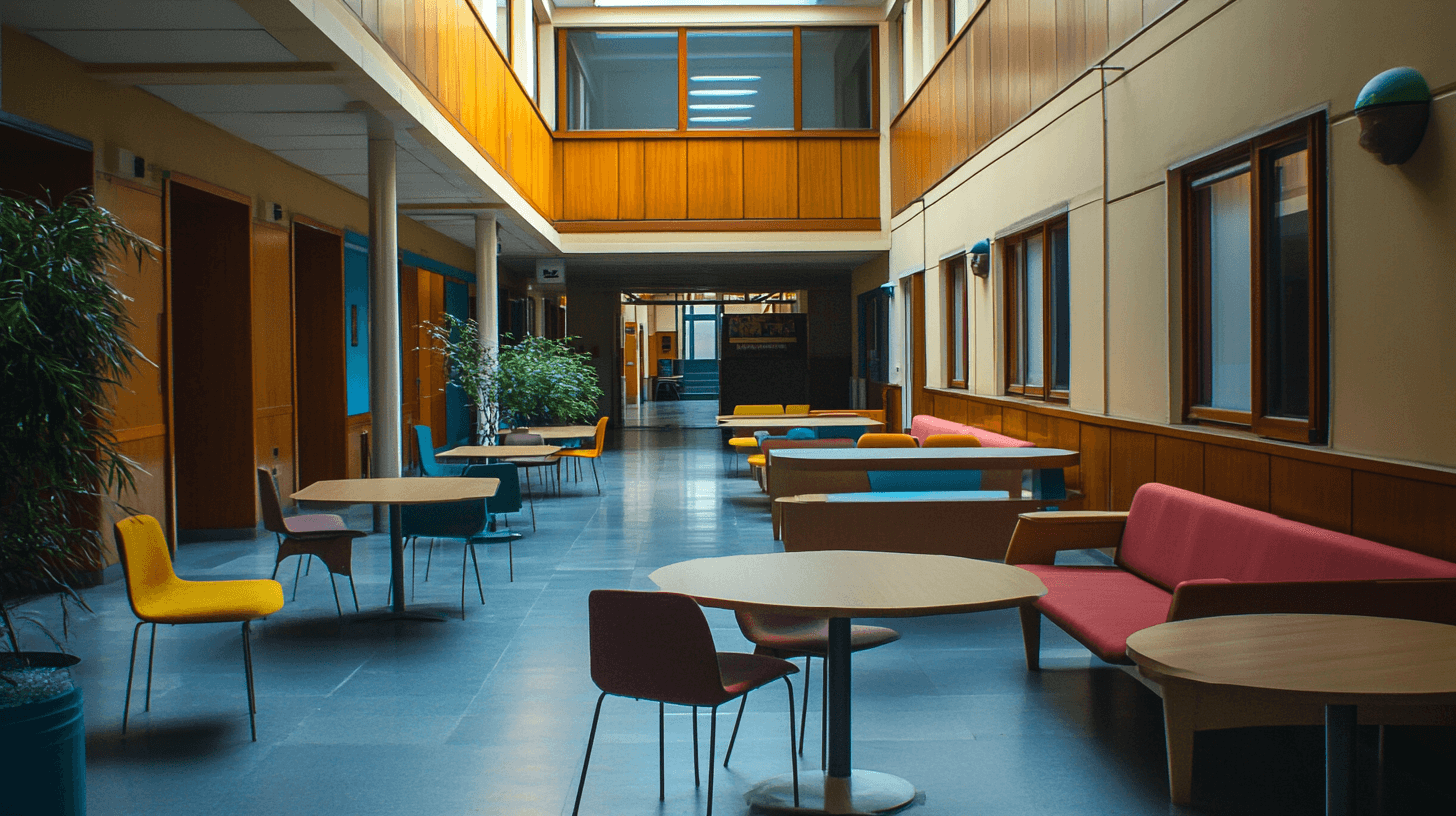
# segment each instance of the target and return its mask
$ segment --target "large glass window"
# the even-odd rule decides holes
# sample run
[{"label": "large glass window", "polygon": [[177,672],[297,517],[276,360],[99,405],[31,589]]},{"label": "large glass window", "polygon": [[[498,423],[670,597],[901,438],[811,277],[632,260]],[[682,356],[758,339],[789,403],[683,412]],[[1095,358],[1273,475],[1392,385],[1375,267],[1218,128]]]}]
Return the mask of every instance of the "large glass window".
[{"label": "large glass window", "polygon": [[1060,219],[1006,239],[1004,244],[1006,304],[1007,393],[1056,401],[1067,401],[1070,383],[1070,307],[1067,221]]},{"label": "large glass window", "polygon": [[676,129],[678,123],[678,44],[676,31],[603,31],[571,30],[566,32],[567,128],[576,130]]},{"label": "large glass window", "polygon": [[792,30],[723,31],[687,31],[686,39],[688,83],[688,129],[713,128],[744,129],[792,129],[794,125],[793,38]]},{"label": "large glass window", "polygon": [[1188,168],[1183,174],[1185,265],[1185,390],[1187,419],[1245,426],[1262,435],[1294,441],[1321,441],[1324,427],[1326,329],[1322,237],[1322,177],[1319,158],[1325,118],[1321,114],[1237,146]]},{"label": "large glass window", "polygon": [[967,388],[968,327],[967,272],[965,255],[960,255],[943,263],[944,275],[944,295],[946,299],[947,381],[951,388]]},{"label": "large glass window", "polygon": [[504,55],[507,65],[511,64],[512,57],[511,14],[510,0],[476,0],[476,6],[492,36]]},{"label": "large glass window", "polygon": [[973,7],[973,0],[949,0],[948,5],[947,23],[948,33],[947,42],[953,42],[956,36],[967,21]]},{"label": "large glass window", "polygon": [[802,106],[802,128],[807,129],[863,129],[872,127],[872,38],[869,29],[803,29],[801,36],[802,66],[801,70]]}]

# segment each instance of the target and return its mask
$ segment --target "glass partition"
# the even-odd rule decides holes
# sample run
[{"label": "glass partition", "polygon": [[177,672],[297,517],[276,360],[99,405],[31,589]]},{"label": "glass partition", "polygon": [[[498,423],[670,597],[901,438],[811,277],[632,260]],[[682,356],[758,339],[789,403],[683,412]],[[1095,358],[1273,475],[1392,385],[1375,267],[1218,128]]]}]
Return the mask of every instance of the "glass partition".
[{"label": "glass partition", "polygon": [[688,31],[686,36],[688,83],[688,128],[765,129],[790,129],[794,128],[793,39],[792,30],[719,31]]},{"label": "glass partition", "polygon": [[609,130],[676,129],[678,122],[678,44],[676,31],[603,31],[571,30],[566,33],[566,64],[567,124],[569,130]]},{"label": "glass partition", "polygon": [[803,129],[863,129],[872,127],[871,111],[873,94],[871,33],[866,29],[806,29],[801,34],[802,125]]}]

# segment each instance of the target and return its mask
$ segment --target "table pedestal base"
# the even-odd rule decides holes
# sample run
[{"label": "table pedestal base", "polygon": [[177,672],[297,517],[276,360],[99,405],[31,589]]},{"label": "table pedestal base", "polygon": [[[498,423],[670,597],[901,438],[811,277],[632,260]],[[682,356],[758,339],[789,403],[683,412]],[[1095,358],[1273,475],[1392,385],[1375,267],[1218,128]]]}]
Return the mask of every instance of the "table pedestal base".
[{"label": "table pedestal base", "polygon": [[848,779],[829,777],[821,771],[804,771],[799,774],[799,806],[795,808],[791,774],[784,774],[761,782],[744,795],[748,804],[767,809],[788,812],[839,814],[873,814],[897,809],[909,803],[915,796],[915,787],[906,780],[886,773],[854,769]]},{"label": "table pedestal base", "polygon": [[391,609],[368,613],[360,613],[350,617],[353,622],[394,621],[399,620],[442,622],[446,620],[445,616],[433,613],[411,610],[401,610],[397,611]]}]

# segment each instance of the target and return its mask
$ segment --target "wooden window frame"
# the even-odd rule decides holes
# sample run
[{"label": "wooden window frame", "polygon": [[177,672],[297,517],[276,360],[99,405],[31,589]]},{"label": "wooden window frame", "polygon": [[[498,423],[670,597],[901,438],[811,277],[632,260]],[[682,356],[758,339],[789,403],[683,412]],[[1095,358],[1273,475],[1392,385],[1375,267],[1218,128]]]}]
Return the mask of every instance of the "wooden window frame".
[{"label": "wooden window frame", "polygon": [[[792,128],[762,128],[742,129],[688,128],[687,34],[692,31],[710,31],[715,29],[687,27],[646,26],[632,26],[630,30],[651,31],[676,31],[678,40],[678,123],[675,129],[652,128],[635,130],[567,130],[568,118],[559,114],[555,129],[559,136],[579,138],[612,138],[641,133],[654,134],[670,134],[730,138],[792,134],[801,136],[836,137],[878,134],[880,125],[879,50],[879,31],[877,26],[843,25],[805,26],[801,25],[745,27],[741,30],[789,30],[793,39],[793,87],[792,91],[793,123]],[[805,29],[816,30],[848,29],[868,31],[870,36],[870,126],[865,128],[803,128],[802,57],[801,36]],[[559,67],[565,67],[568,33],[577,30],[594,31],[609,30],[589,27],[555,28]],[[564,114],[568,110],[569,90],[563,70],[558,70],[557,78],[558,110]]]},{"label": "wooden window frame", "polygon": [[[1181,169],[1180,174],[1182,254],[1183,382],[1184,421],[1192,424],[1209,423],[1247,428],[1259,436],[1307,444],[1323,444],[1327,430],[1328,392],[1328,313],[1326,229],[1327,220],[1325,147],[1327,120],[1323,112],[1267,132]],[[1250,410],[1246,412],[1201,405],[1205,327],[1203,319],[1202,283],[1205,272],[1204,249],[1192,184],[1196,179],[1248,162],[1251,194],[1250,301]],[[1308,417],[1301,419],[1266,415],[1264,340],[1268,317],[1264,301],[1265,224],[1271,203],[1265,156],[1301,141],[1306,144],[1309,224],[1308,359]]]},{"label": "wooden window frame", "polygon": [[[1004,308],[1003,334],[1005,345],[1004,363],[1006,393],[1024,398],[1056,403],[1069,403],[1069,390],[1054,389],[1053,319],[1051,274],[1052,276],[1052,233],[1058,228],[1068,230],[1068,217],[1062,215],[999,240],[1003,270]],[[1041,235],[1043,243],[1042,264],[1042,310],[1043,385],[1030,387],[1019,381],[1018,364],[1020,356],[1019,319],[1020,315],[1019,282],[1016,267],[1017,254],[1011,249],[1034,235]]]},{"label": "wooden window frame", "polygon": [[[945,310],[945,328],[946,350],[945,369],[948,388],[968,389],[970,364],[969,355],[969,290],[967,257],[964,253],[945,259],[941,262]],[[960,378],[956,378],[955,362],[958,353],[960,357],[962,370]],[[959,276],[961,287],[961,296],[956,298],[956,280]],[[958,310],[960,318],[959,332],[956,328]]]}]

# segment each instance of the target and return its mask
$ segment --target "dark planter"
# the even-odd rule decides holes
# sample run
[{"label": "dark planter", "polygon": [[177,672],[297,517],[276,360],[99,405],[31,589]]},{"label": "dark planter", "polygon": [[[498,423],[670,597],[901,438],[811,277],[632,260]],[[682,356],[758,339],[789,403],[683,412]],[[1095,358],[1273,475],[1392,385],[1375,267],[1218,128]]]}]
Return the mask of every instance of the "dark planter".
[{"label": "dark planter", "polygon": [[[85,736],[82,689],[76,688],[46,699],[0,710],[0,804],[5,811],[30,816],[84,816],[86,808],[85,765]],[[33,665],[69,667],[79,661],[73,656],[53,653],[24,653]],[[3,653],[0,668],[13,666],[14,657]]]}]

